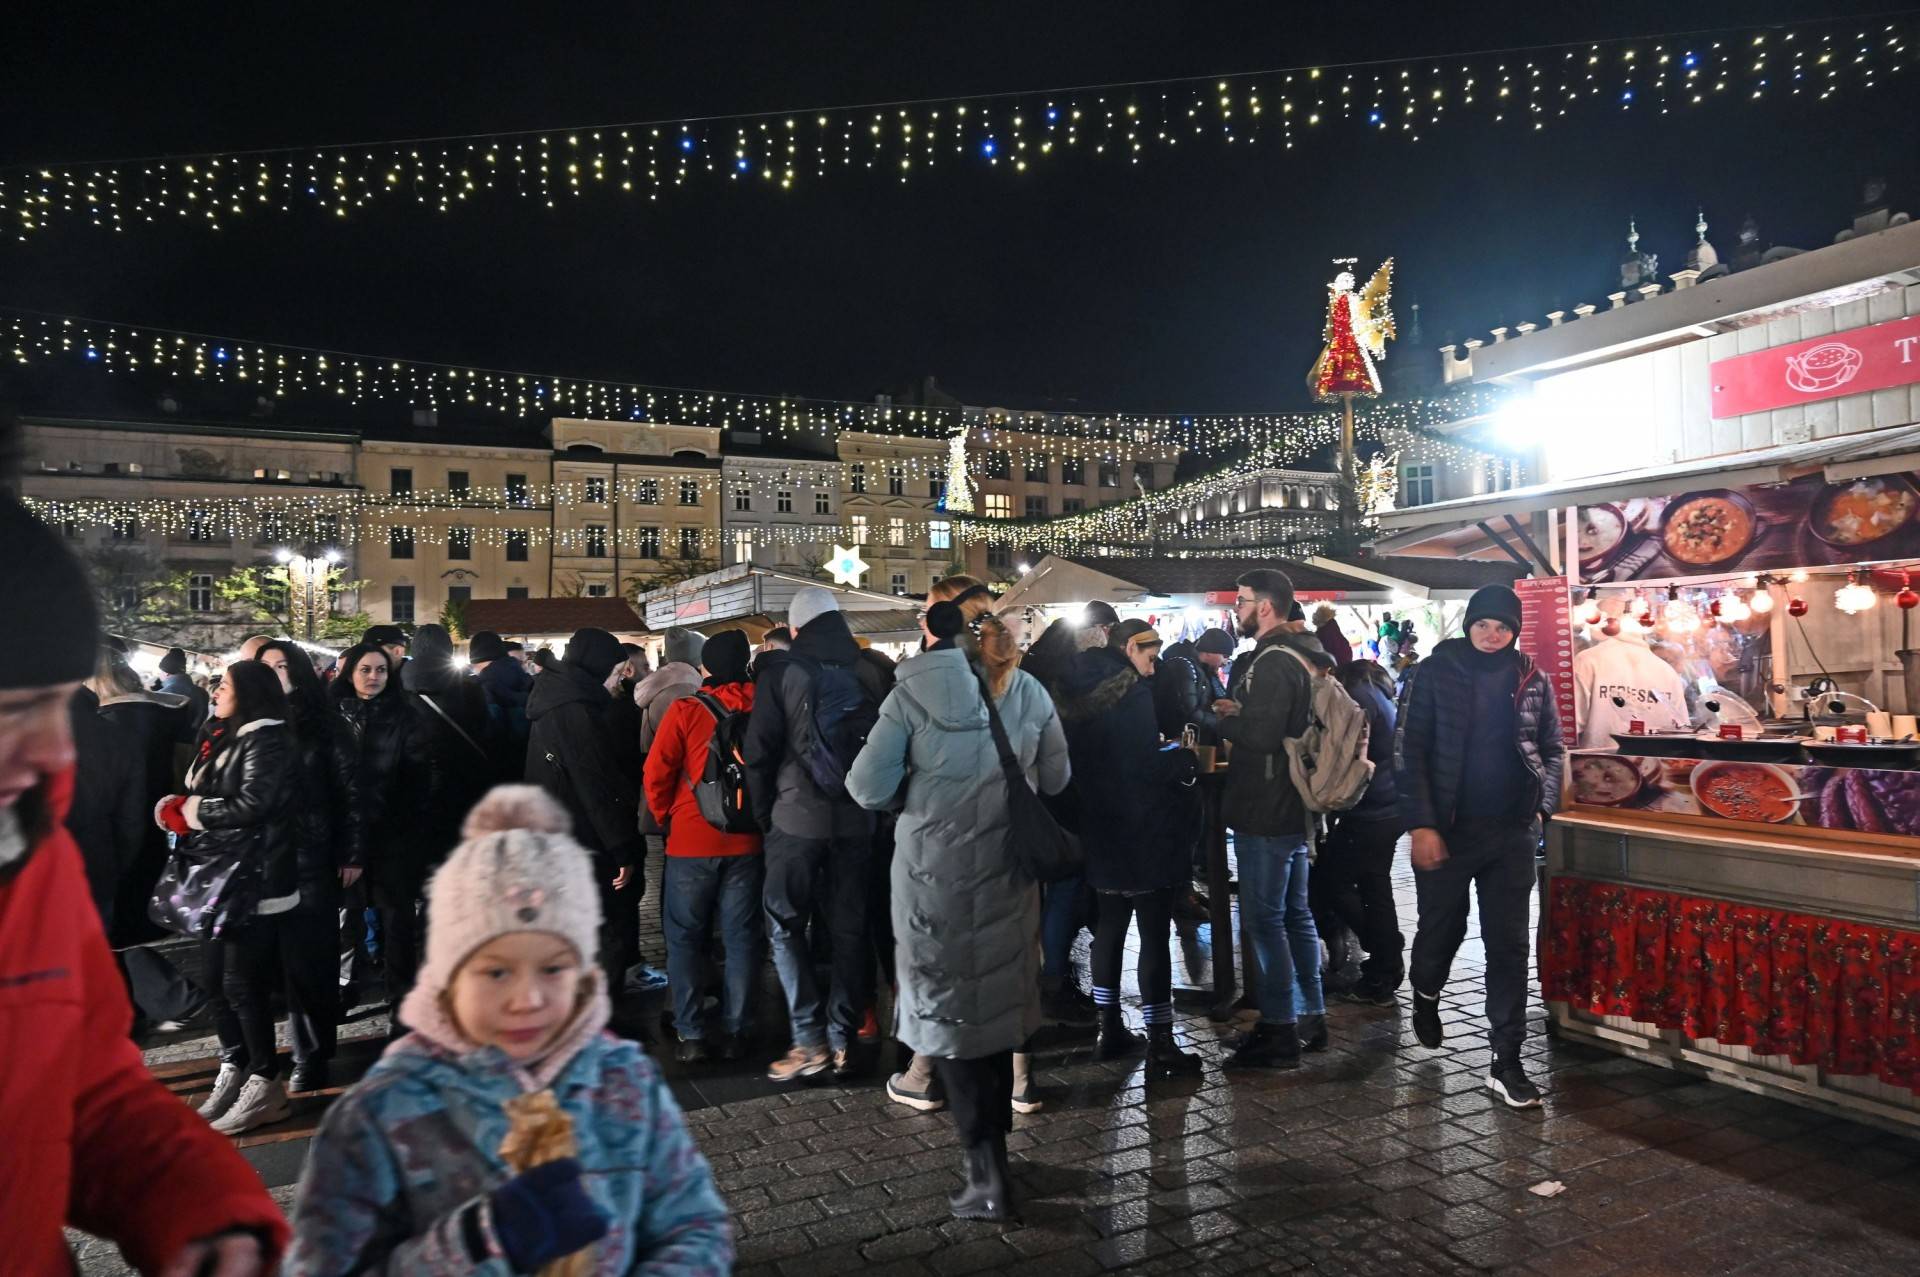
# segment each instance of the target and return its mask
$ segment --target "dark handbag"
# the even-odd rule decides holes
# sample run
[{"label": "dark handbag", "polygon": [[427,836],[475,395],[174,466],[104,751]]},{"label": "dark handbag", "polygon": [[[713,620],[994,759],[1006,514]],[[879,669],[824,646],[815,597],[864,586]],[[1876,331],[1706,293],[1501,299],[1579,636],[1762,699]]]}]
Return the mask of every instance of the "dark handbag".
[{"label": "dark handbag", "polygon": [[1040,796],[1029,783],[1012,748],[985,678],[980,678],[980,686],[1007,789],[1008,828],[1006,847],[1013,862],[1029,879],[1042,884],[1061,881],[1081,873],[1086,863],[1082,846],[1055,821]]},{"label": "dark handbag", "polygon": [[260,897],[261,881],[258,857],[226,851],[209,855],[195,854],[189,842],[183,841],[169,856],[149,904],[149,918],[173,933],[197,939],[216,938],[253,916]]}]

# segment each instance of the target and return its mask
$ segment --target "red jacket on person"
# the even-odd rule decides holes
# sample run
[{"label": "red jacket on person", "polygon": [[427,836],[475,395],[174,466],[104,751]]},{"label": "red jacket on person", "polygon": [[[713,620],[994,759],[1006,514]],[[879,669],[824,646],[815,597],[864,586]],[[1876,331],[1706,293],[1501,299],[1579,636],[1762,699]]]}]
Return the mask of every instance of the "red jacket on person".
[{"label": "red jacket on person", "polygon": [[[656,819],[668,828],[666,854],[676,856],[721,856],[755,854],[763,850],[760,834],[729,834],[715,828],[700,814],[693,788],[703,774],[715,720],[710,711],[691,695],[673,702],[666,710],[646,759],[643,775],[646,802]],[[742,682],[701,687],[730,710],[744,714],[752,709],[755,685]]]},{"label": "red jacket on person", "polygon": [[0,1269],[24,1273],[61,1273],[73,1270],[61,1226],[70,1225],[117,1242],[128,1261],[142,1272],[157,1272],[188,1243],[226,1232],[251,1231],[263,1239],[269,1272],[288,1239],[288,1226],[258,1176],[233,1146],[150,1074],[129,1034],[132,1012],[90,896],[78,851],[63,824],[74,786],[71,769],[47,784],[51,819],[19,863],[0,872],[0,1185]]}]

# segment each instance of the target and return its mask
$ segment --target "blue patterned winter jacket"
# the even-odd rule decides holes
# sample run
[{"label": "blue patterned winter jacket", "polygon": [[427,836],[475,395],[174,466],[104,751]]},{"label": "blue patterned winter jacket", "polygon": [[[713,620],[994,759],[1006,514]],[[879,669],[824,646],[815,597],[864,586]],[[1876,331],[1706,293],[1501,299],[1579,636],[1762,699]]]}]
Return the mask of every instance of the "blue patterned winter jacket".
[{"label": "blue patterned winter jacket", "polygon": [[[294,1209],[296,1240],[285,1270],[296,1277],[342,1277],[347,1274],[455,1274],[503,1277],[515,1272],[494,1235],[486,1196],[513,1176],[497,1152],[508,1128],[504,1102],[535,1087],[531,1079],[494,1047],[452,1051],[417,1032],[391,1047],[362,1081],[332,1107],[316,1135]],[[584,1186],[614,1222],[605,1238],[593,1246],[591,1273],[696,1277],[731,1273],[733,1253],[728,1212],[675,1101],[652,1061],[634,1044],[597,1032],[550,1079],[554,1095],[573,1121]]]}]

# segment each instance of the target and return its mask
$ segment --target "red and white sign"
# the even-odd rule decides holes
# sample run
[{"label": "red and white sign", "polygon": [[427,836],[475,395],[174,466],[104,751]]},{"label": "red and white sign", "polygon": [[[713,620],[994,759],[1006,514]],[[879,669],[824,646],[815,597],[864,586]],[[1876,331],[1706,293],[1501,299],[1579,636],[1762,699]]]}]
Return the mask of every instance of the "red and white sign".
[{"label": "red and white sign", "polygon": [[[1296,590],[1295,600],[1302,603],[1338,602],[1347,598],[1348,591],[1343,590]],[[1238,596],[1237,589],[1227,591],[1210,591],[1205,594],[1204,601],[1206,605],[1225,606],[1234,605]]]},{"label": "red and white sign", "polygon": [[1517,645],[1520,651],[1529,656],[1551,684],[1563,732],[1570,741],[1578,738],[1574,712],[1575,704],[1572,670],[1573,642],[1567,583],[1564,575],[1544,578],[1527,578],[1515,581],[1513,588],[1520,601],[1522,628]]},{"label": "red and white sign", "polygon": [[1920,382],[1920,315],[1713,362],[1710,367],[1711,413],[1716,419],[1764,411]]}]

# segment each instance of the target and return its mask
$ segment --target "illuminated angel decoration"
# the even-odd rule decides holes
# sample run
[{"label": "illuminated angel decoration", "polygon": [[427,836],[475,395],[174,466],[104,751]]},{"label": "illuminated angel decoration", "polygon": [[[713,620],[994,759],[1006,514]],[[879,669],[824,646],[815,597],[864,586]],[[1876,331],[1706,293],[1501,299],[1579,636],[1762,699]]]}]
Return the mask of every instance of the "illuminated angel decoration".
[{"label": "illuminated angel decoration", "polygon": [[1364,287],[1356,292],[1356,280],[1351,268],[1357,259],[1335,259],[1343,268],[1332,282],[1324,334],[1325,347],[1309,373],[1308,385],[1317,399],[1334,400],[1349,395],[1376,397],[1382,392],[1376,362],[1384,358],[1386,342],[1396,335],[1390,304],[1392,258],[1382,263]]}]

